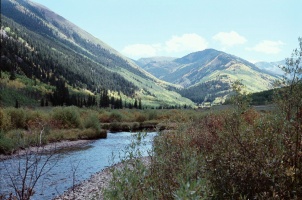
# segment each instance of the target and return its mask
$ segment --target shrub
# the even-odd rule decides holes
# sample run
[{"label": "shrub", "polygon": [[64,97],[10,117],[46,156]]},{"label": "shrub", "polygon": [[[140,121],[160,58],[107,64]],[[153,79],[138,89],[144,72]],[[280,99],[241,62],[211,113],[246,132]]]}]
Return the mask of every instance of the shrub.
[{"label": "shrub", "polygon": [[143,144],[139,143],[143,137],[140,133],[135,141],[125,150],[125,156],[122,160],[123,165],[121,167],[112,169],[113,178],[108,189],[105,190],[104,194],[107,199],[187,199],[199,199],[207,196],[207,192],[205,188],[205,182],[200,174],[202,162],[201,155],[199,155],[196,146],[191,145],[191,139],[187,136],[186,127],[181,127],[179,130],[172,133],[160,133],[154,141],[154,151],[149,153],[150,163],[146,164],[143,159],[136,159],[142,155],[140,155],[139,146]]},{"label": "shrub", "polygon": [[280,187],[283,187],[286,181],[283,177],[282,160],[284,147],[282,144],[282,138],[275,134],[279,127],[277,123],[273,123],[262,117],[256,121],[257,126],[252,126],[243,120],[242,116],[231,112],[225,116],[224,128],[216,133],[210,133],[215,136],[215,140],[210,140],[211,144],[206,148],[201,148],[201,151],[205,158],[205,174],[210,183],[209,186],[215,193],[216,198],[221,199],[260,198],[265,194],[271,197],[275,194],[281,195]]},{"label": "shrub", "polygon": [[94,113],[90,113],[92,114],[88,114],[88,115],[84,121],[84,127],[87,128],[92,128],[96,130],[96,131],[100,131],[101,129],[100,123],[98,117],[98,115]]},{"label": "shrub", "polygon": [[6,137],[3,132],[0,131],[0,154],[6,154],[11,153],[14,149],[15,148],[14,141],[11,139]]},{"label": "shrub", "polygon": [[110,123],[110,113],[106,111],[102,110],[99,114],[99,121],[102,123]]},{"label": "shrub", "polygon": [[90,129],[85,129],[81,131],[78,135],[78,139],[87,139],[91,140],[103,138],[107,138],[107,131],[105,130],[96,130],[92,128],[88,128]]},{"label": "shrub", "polygon": [[52,118],[62,123],[63,128],[82,128],[81,118],[80,115],[79,110],[77,107],[73,106],[69,107],[59,107],[54,109],[53,111]]},{"label": "shrub", "polygon": [[147,111],[148,119],[149,120],[156,120],[158,116],[157,111],[153,110],[149,110]]},{"label": "shrub", "polygon": [[119,112],[115,111],[111,111],[113,112],[111,113],[109,118],[110,122],[121,122],[123,117],[122,116]]},{"label": "shrub", "polygon": [[14,108],[10,108],[8,109],[7,110],[9,117],[10,115],[11,123],[11,128],[14,129],[26,129],[27,127],[27,112],[22,108],[18,109]]},{"label": "shrub", "polygon": [[9,130],[11,126],[11,119],[10,115],[7,114],[7,111],[1,108],[0,109],[0,132],[1,130],[5,131]]}]

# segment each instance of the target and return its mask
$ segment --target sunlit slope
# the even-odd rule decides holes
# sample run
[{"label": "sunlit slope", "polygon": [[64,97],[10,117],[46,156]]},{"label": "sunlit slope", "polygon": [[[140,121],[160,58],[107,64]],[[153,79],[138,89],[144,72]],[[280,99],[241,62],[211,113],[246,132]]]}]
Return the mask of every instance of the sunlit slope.
[{"label": "sunlit slope", "polygon": [[[105,43],[45,7],[30,1],[1,0],[1,13],[5,22],[3,29],[3,34],[11,36],[16,34],[16,38],[12,37],[5,38],[16,45],[22,45],[25,51],[15,53],[22,61],[22,65],[27,65],[33,72],[37,68],[44,73],[51,74],[55,79],[62,78],[71,86],[84,88],[89,90],[94,93],[102,89],[106,89],[121,93],[130,98],[140,98],[146,101],[152,105],[179,104],[193,105],[191,101],[167,89],[173,85],[160,80],[139,67],[131,60],[125,57]],[[29,52],[34,52],[44,60],[43,65],[40,61],[32,59],[28,64],[26,57]],[[41,77],[37,76],[33,78],[41,79]],[[22,71],[22,68],[16,71]]]},{"label": "sunlit slope", "polygon": [[156,70],[158,74],[154,74],[165,81],[182,86],[184,89],[179,92],[184,96],[196,102],[200,103],[206,101],[214,101],[218,99],[219,102],[223,102],[227,96],[231,93],[231,86],[236,80],[240,80],[245,86],[247,91],[251,93],[270,89],[273,87],[273,83],[278,77],[278,76],[261,69],[260,69],[253,64],[241,58],[219,51],[212,49],[205,49],[207,50],[191,53],[181,58],[175,59],[158,60],[157,58],[140,59],[138,62],[142,65],[142,67],[151,73]]}]

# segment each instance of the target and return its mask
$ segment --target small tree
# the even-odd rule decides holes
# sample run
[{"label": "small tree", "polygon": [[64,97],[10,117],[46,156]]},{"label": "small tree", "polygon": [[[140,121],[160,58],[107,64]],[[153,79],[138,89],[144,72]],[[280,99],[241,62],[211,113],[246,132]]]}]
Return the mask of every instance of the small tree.
[{"label": "small tree", "polygon": [[249,96],[247,94],[245,90],[245,87],[240,80],[236,80],[232,85],[232,89],[234,93],[234,94],[231,99],[232,102],[235,107],[236,111],[240,112],[244,112],[245,111],[248,109],[251,102],[251,100]]},{"label": "small tree", "polygon": [[287,148],[287,152],[284,159],[288,161],[288,170],[290,175],[292,179],[292,186],[291,191],[300,192],[299,194],[301,195],[302,185],[302,158],[301,154],[302,150],[302,87],[302,67],[301,63],[302,55],[302,38],[299,38],[299,48],[294,50],[290,58],[286,59],[286,66],[280,66],[285,73],[282,79],[276,82],[276,85],[280,87],[276,92],[275,98],[274,100],[278,107],[279,113],[283,120],[283,128],[282,132],[285,139],[284,143]]},{"label": "small tree", "polygon": [[[22,134],[19,135],[20,147],[25,150],[18,151],[18,152],[10,162],[4,162],[2,163],[6,172],[6,176],[7,186],[11,188],[13,191],[7,199],[29,200],[35,193],[35,188],[39,180],[45,175],[56,165],[59,158],[57,153],[55,154],[56,150],[56,146],[53,146],[52,149],[45,154],[46,150],[45,148],[41,146],[41,139],[43,135],[44,129],[44,125],[39,124],[42,126],[42,130],[37,135],[36,147],[26,148],[27,144],[26,142],[30,142],[22,138]],[[0,194],[0,199],[6,197],[6,194]]]}]

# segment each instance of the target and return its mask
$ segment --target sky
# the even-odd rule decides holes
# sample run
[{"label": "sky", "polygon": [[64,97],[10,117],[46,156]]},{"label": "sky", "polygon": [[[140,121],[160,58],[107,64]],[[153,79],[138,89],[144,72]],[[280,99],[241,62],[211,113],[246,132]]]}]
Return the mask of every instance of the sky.
[{"label": "sky", "polygon": [[302,36],[302,0],[296,0],[84,0],[31,0],[45,6],[98,38],[124,55],[133,59],[138,59],[144,57],[166,56],[171,57],[182,57],[190,53],[210,48],[220,50],[235,55],[252,62],[265,61],[279,61],[291,56],[292,51],[298,47],[298,38]]}]

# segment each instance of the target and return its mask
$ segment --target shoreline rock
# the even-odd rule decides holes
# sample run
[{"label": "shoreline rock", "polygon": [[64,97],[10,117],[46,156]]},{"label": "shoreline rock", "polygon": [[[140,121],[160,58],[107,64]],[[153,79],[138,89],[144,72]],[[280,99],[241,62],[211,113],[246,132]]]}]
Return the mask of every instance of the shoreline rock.
[{"label": "shoreline rock", "polygon": [[39,153],[46,152],[57,151],[63,149],[73,148],[77,147],[81,147],[94,141],[96,140],[79,140],[71,141],[67,140],[63,140],[61,141],[44,145],[40,147],[30,147],[22,150],[18,150],[17,152],[8,155],[0,154],[0,161],[1,161],[15,157],[25,155],[30,153],[34,153],[41,152]]},{"label": "shoreline rock", "polygon": [[[106,168],[92,175],[89,179],[85,180],[73,188],[70,188],[61,195],[57,196],[52,200],[88,200],[92,199],[103,200],[103,196],[102,191],[109,186],[109,182],[110,182],[112,178],[111,169],[114,168],[122,168],[128,162],[124,163],[121,162]],[[146,157],[142,157],[140,158],[145,165],[149,165],[150,163],[150,157],[148,156]]]}]

